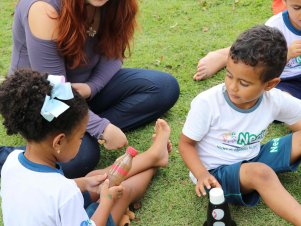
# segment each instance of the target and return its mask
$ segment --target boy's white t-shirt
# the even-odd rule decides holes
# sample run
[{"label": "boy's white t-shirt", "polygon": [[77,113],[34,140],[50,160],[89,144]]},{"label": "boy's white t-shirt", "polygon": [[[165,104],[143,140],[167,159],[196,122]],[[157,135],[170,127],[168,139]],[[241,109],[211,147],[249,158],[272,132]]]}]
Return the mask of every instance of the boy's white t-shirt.
[{"label": "boy's white t-shirt", "polygon": [[293,97],[285,93],[278,89],[273,89],[264,93],[254,106],[250,109],[244,110],[237,108],[229,99],[223,83],[201,93],[193,99],[190,110],[187,117],[182,131],[185,136],[197,142],[196,147],[199,157],[207,170],[214,169],[221,165],[229,165],[244,160],[248,160],[257,156],[260,150],[260,143],[266,134],[267,128],[275,119],[291,125],[301,119],[301,100]]},{"label": "boy's white t-shirt", "polygon": [[[290,20],[289,19],[288,11],[284,11],[283,13],[280,13],[271,17],[265,24],[266,25],[272,27],[278,28],[283,34],[287,42],[287,45],[290,46],[294,40],[301,40],[301,31],[296,29],[292,24]],[[286,65],[281,75],[281,78],[285,78],[294,77],[300,75],[301,75],[301,62],[298,63],[296,58],[292,58]]]},{"label": "boy's white t-shirt", "polygon": [[65,178],[61,169],[54,169],[50,167],[30,162],[24,156],[24,151],[16,150],[9,155],[3,166],[1,173],[1,191],[2,205],[3,221],[5,226],[29,226],[56,226],[95,225],[89,218],[84,208],[84,202],[82,194],[76,184],[74,180]]}]

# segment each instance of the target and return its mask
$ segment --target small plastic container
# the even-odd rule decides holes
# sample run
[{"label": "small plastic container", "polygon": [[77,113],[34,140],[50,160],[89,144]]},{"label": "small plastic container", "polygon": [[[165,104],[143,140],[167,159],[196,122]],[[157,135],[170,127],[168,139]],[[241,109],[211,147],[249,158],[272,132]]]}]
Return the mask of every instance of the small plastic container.
[{"label": "small plastic container", "polygon": [[208,206],[207,219],[203,225],[204,226],[236,226],[236,224],[231,218],[230,211],[227,203],[225,200],[223,190],[220,188],[212,188],[209,192],[209,201],[210,199]]},{"label": "small plastic container", "polygon": [[137,155],[138,151],[132,147],[130,146],[129,146],[126,151],[126,153],[117,159],[113,164],[110,169],[108,174],[108,178],[110,183],[109,187],[114,186],[118,186],[126,177],[131,168],[132,164],[133,157],[134,157]]}]

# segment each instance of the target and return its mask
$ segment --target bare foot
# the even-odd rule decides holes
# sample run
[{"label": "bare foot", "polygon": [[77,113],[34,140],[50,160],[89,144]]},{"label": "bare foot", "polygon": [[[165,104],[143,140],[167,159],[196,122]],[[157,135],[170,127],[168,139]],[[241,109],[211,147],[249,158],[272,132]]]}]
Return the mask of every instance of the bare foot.
[{"label": "bare foot", "polygon": [[158,119],[154,128],[155,132],[155,136],[153,136],[153,143],[149,149],[147,150],[156,156],[153,156],[157,159],[157,163],[156,166],[161,167],[166,167],[168,163],[169,153],[171,149],[171,146],[169,138],[170,134],[170,128],[168,124],[165,120],[161,119]]},{"label": "bare foot", "polygon": [[226,63],[229,52],[229,48],[225,48],[223,49],[219,49],[215,51],[210,52],[204,57],[199,60],[197,68],[197,71],[193,77],[194,80],[204,80],[211,77],[215,74],[220,70],[226,66]]},{"label": "bare foot", "polygon": [[[172,150],[172,144],[170,140],[168,140],[167,147],[168,152],[169,154]],[[152,135],[153,141],[156,139],[156,134],[154,134]]]}]

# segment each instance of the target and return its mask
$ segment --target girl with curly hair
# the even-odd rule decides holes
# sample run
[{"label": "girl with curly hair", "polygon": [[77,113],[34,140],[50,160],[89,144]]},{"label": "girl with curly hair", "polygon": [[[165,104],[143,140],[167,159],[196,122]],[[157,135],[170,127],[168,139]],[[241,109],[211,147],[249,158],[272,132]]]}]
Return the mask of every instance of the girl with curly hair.
[{"label": "girl with curly hair", "polygon": [[3,166],[1,173],[1,196],[3,219],[4,225],[28,225],[35,226],[46,225],[50,226],[61,225],[112,225],[119,224],[129,205],[143,196],[154,174],[159,167],[165,167],[168,163],[168,152],[171,147],[169,142],[170,128],[164,120],[158,119],[155,128],[155,134],[153,143],[150,148],[133,159],[132,166],[125,180],[118,186],[109,187],[109,182],[107,175],[109,168],[93,171],[84,177],[73,179],[67,179],[62,170],[62,163],[66,163],[76,156],[84,138],[88,119],[88,106],[84,98],[73,88],[69,82],[64,82],[64,76],[53,76],[29,70],[19,70],[7,78],[0,86],[0,112],[3,118],[3,123],[7,130],[7,135],[19,134],[27,141],[26,150],[15,150],[8,157]]}]

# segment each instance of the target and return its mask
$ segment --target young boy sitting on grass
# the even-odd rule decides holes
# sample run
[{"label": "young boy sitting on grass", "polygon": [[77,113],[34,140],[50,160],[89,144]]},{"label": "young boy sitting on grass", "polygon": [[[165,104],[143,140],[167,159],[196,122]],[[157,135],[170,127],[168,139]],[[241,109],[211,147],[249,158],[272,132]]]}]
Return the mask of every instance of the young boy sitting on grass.
[{"label": "young boy sitting on grass", "polygon": [[[288,193],[279,180],[276,173],[292,171],[296,171],[300,162],[301,154],[301,100],[285,93],[278,89],[273,89],[280,81],[279,77],[286,64],[287,52],[287,45],[284,37],[278,29],[273,28],[263,25],[254,27],[241,34],[231,47],[227,62],[225,82],[199,94],[191,103],[191,107],[181,134],[179,146],[181,155],[190,172],[190,177],[195,184],[195,191],[198,196],[207,195],[205,190],[214,187],[222,187],[227,201],[234,204],[249,206],[253,206],[257,204],[261,195],[263,200],[276,214],[295,225],[301,225],[301,205]],[[275,120],[282,121],[289,125],[292,130],[298,132],[282,137],[273,139],[265,144],[260,144],[264,137],[268,127]]]}]

